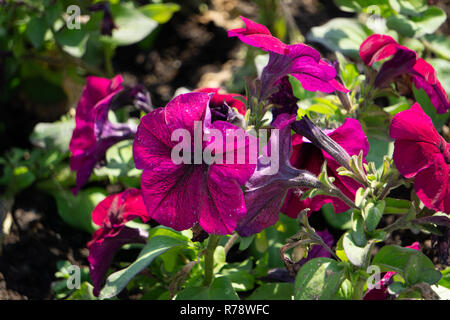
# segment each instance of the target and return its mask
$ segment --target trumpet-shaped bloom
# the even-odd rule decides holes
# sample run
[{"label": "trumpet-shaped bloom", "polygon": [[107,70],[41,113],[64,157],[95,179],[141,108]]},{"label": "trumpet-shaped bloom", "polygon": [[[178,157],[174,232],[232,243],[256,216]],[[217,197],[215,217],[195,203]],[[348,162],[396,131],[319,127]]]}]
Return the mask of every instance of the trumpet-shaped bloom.
[{"label": "trumpet-shaped bloom", "polygon": [[386,35],[375,34],[368,37],[362,44],[360,48],[360,55],[362,59],[367,65],[371,65],[376,62],[392,56],[393,58],[383,63],[376,77],[374,84],[377,87],[381,88],[386,86],[397,78],[406,74],[409,75],[410,79],[418,89],[424,89],[438,113],[445,113],[450,107],[450,101],[445,91],[439,81],[436,72],[432,66],[422,58],[418,57],[417,53],[410,49],[400,45],[392,38]]},{"label": "trumpet-shaped bloom", "polygon": [[[344,164],[338,163],[335,158],[330,156],[325,150],[319,148],[304,137],[298,134],[294,134],[292,143],[293,145],[293,152],[290,159],[291,164],[296,168],[307,170],[316,175],[320,174],[321,168],[325,160],[327,161],[327,170],[328,176],[335,178],[334,185],[340,189],[346,196],[353,200],[356,192],[361,185],[349,177],[342,176],[337,173],[337,169]],[[368,140],[365,135],[359,122],[355,119],[347,118],[343,124],[338,128],[328,133],[328,136],[348,153],[346,157],[359,154],[362,149],[364,157],[368,154],[369,146]],[[287,193],[286,199],[281,211],[291,217],[295,218],[302,209],[309,208],[313,211],[319,210],[324,204],[328,203],[332,204],[336,213],[340,213],[349,209],[348,205],[338,198],[323,195],[319,195],[301,201],[299,196],[295,190],[292,190]]]},{"label": "trumpet-shaped bloom", "polygon": [[136,189],[128,189],[121,193],[112,195],[107,197],[97,205],[92,214],[93,223],[101,227],[93,233],[92,239],[87,245],[89,252],[90,275],[94,286],[94,295],[98,296],[103,279],[108,269],[117,250],[121,248],[124,244],[133,243],[145,243],[148,236],[147,232],[142,230],[125,226],[125,223],[134,219],[139,218],[146,222],[150,219],[145,208],[140,190]]},{"label": "trumpet-shaped bloom", "polygon": [[[296,115],[281,114],[273,124],[274,128],[280,130],[278,136],[273,132],[265,148],[264,154],[260,156],[256,170],[245,186],[245,200],[247,208],[247,213],[239,222],[236,230],[240,235],[245,237],[257,233],[274,224],[278,221],[280,210],[285,196],[288,190],[295,187],[310,188],[319,187],[320,183],[314,175],[305,170],[299,170],[295,168],[290,164],[289,159],[292,152],[291,137],[291,129],[290,124],[295,121]],[[268,175],[267,171],[272,170],[274,165],[266,159],[266,155],[270,155],[275,150],[271,149],[273,139],[278,146],[279,156],[277,160],[279,163],[277,173]]]},{"label": "trumpet-shaped bloom", "polygon": [[272,36],[269,30],[264,26],[243,17],[241,17],[247,27],[229,30],[228,37],[238,37],[242,42],[269,52],[269,60],[268,64],[263,70],[261,76],[261,86],[260,99],[266,99],[270,95],[277,81],[288,74],[290,74],[298,79],[301,83],[304,89],[311,91],[319,91],[329,93],[333,92],[337,90],[345,92],[349,91],[336,80],[336,70],[331,66],[320,58],[320,53],[314,49],[304,44],[287,45],[278,39]]},{"label": "trumpet-shaped bloom", "polygon": [[450,213],[450,186],[449,182],[450,146],[438,133],[434,127],[432,121],[424,112],[417,102],[410,109],[401,112],[394,116],[390,128],[390,134],[391,138],[395,139],[393,159],[396,166],[400,173],[407,178],[414,178],[414,188],[420,200],[429,208],[438,211]]},{"label": "trumpet-shaped bloom", "polygon": [[79,102],[77,106],[75,119],[76,125],[70,143],[69,148],[72,154],[70,161],[71,170],[77,171],[76,186],[73,190],[74,194],[87,182],[94,168],[100,161],[104,159],[106,151],[113,145],[122,140],[132,138],[136,130],[135,124],[115,123],[111,123],[108,119],[108,114],[114,99],[119,92],[123,89],[121,76],[117,76],[111,80],[97,77],[88,77]]},{"label": "trumpet-shaped bloom", "polygon": [[[239,164],[236,158],[241,151],[248,155],[250,150],[257,140],[234,125],[224,121],[211,122],[211,113],[208,105],[211,94],[194,92],[180,95],[171,100],[165,108],[158,109],[143,117],[137,131],[133,147],[134,158],[136,167],[143,170],[141,184],[145,205],[150,216],[159,223],[177,230],[189,229],[197,222],[206,232],[217,234],[229,234],[233,232],[239,219],[245,215],[246,211],[242,187],[254,172],[256,165],[247,159]],[[172,150],[180,141],[176,139],[172,140],[172,136],[176,129],[189,133],[189,138],[194,137],[194,145],[190,139],[186,144],[194,149],[193,153],[186,151],[186,155],[195,157],[195,130],[200,131],[204,138],[199,151],[213,154],[224,161],[221,162],[205,163],[204,159],[196,163],[174,162],[172,158]],[[232,136],[237,132],[241,132],[244,136],[245,143],[224,142],[227,136]],[[220,133],[224,141],[208,138],[212,132]],[[230,161],[226,154],[235,156]],[[221,151],[217,146],[223,146]],[[201,126],[197,126],[200,120]]]}]

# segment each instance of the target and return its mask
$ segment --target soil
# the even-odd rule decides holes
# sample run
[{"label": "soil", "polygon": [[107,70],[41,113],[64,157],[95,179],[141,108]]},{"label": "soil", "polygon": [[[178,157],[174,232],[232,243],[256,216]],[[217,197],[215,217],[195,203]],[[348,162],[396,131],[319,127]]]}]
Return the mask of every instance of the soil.
[{"label": "soil", "polygon": [[[153,48],[149,51],[137,45],[119,48],[116,53],[113,63],[116,72],[124,75],[126,81],[143,83],[151,91],[154,106],[164,106],[179,87],[191,89],[201,86],[219,86],[229,79],[232,70],[239,67],[239,49],[241,45],[237,39],[227,37],[227,28],[240,26],[239,13],[250,18],[255,18],[255,7],[252,1],[212,0],[212,11],[207,14],[200,12],[197,0],[188,1],[172,1],[181,3],[182,8],[169,22],[161,26]],[[0,299],[54,299],[50,285],[55,281],[56,262],[60,260],[68,260],[73,264],[87,267],[87,254],[86,244],[90,239],[90,235],[72,228],[63,222],[58,214],[55,202],[51,196],[41,193],[31,186],[16,197],[13,209],[15,220],[10,233],[4,241],[0,258]],[[61,108],[60,113],[53,114],[50,119],[18,100],[10,105],[0,108],[0,117],[6,120],[4,133],[9,139],[0,139],[0,154],[11,147],[31,148],[28,138],[35,124],[42,121],[54,121],[67,111]],[[319,25],[334,17],[350,15],[338,10],[331,1],[301,0],[292,2],[292,12],[301,32],[305,35],[311,27]],[[419,240],[425,253],[432,258],[436,258],[431,247],[431,237],[423,234],[416,235],[409,232],[395,232],[388,242],[405,246]],[[321,230],[327,227],[320,215],[312,215],[312,225]],[[337,240],[342,231],[330,229]],[[242,252],[235,252],[235,259],[242,259]],[[448,11],[450,7],[447,1],[445,5]]]}]

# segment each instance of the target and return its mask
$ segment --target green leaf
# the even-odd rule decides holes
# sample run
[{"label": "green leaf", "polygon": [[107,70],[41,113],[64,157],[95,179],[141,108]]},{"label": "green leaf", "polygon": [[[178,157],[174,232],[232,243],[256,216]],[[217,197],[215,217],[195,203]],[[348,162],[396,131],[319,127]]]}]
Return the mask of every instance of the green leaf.
[{"label": "green leaf", "polygon": [[18,166],[20,167],[15,167],[13,170],[13,174],[12,178],[13,183],[11,186],[12,190],[11,191],[12,194],[16,194],[20,191],[26,188],[32,184],[36,179],[35,175],[31,172],[29,168],[25,166]]},{"label": "green leaf", "polygon": [[365,247],[367,240],[364,229],[364,220],[362,216],[355,210],[353,211],[352,222],[352,228],[349,232],[353,241],[357,246],[361,247]]},{"label": "green leaf", "polygon": [[63,50],[73,56],[78,58],[82,57],[85,53],[88,40],[89,36],[86,32],[84,28],[74,29],[63,28],[55,34],[55,39],[61,46]]},{"label": "green leaf", "polygon": [[[385,156],[392,157],[394,149],[394,142],[389,137],[385,136],[386,137],[378,136],[368,135],[368,137],[370,148],[368,153],[366,157],[366,161],[375,163],[377,169],[382,168],[383,164],[383,157]],[[410,106],[408,104],[408,109]]]},{"label": "green leaf", "polygon": [[394,10],[403,15],[416,16],[420,16],[420,13],[426,10],[427,8],[427,4],[425,0],[389,0],[389,3]]},{"label": "green leaf", "polygon": [[343,261],[349,261],[348,257],[346,256],[345,251],[343,245],[343,240],[345,236],[345,234],[339,238],[339,239],[336,245],[336,255]]},{"label": "green leaf", "polygon": [[160,3],[156,4],[150,4],[140,7],[139,6],[139,11],[148,17],[157,22],[161,24],[168,22],[171,18],[174,13],[180,10],[180,5],[173,3]]},{"label": "green leaf", "polygon": [[425,113],[430,117],[436,129],[440,131],[443,125],[446,123],[450,116],[450,113],[438,114],[430,99],[423,89],[418,90],[414,85],[413,87],[413,91],[415,99],[419,104],[422,108]]},{"label": "green leaf", "polygon": [[56,201],[58,212],[63,220],[70,225],[76,228],[92,233],[96,228],[92,221],[91,216],[93,210],[99,202],[105,198],[106,194],[105,190],[101,188],[87,188],[79,191],[75,197],[70,190],[62,189],[53,193],[53,195]]},{"label": "green leaf", "polygon": [[71,119],[58,121],[50,123],[38,123],[34,128],[30,138],[31,143],[38,147],[45,148],[49,149],[55,146],[60,152],[65,153],[69,152],[69,145],[72,134],[75,127],[75,122],[73,118]]},{"label": "green leaf", "polygon": [[216,277],[210,287],[188,287],[178,293],[174,300],[239,300],[238,296],[234,290],[231,281],[226,277]]},{"label": "green leaf", "polygon": [[439,280],[438,285],[441,286],[446,287],[444,288],[450,289],[450,267],[447,267],[445,270],[441,271],[442,275],[442,278]]},{"label": "green leaf", "polygon": [[423,12],[416,16],[407,16],[402,14],[389,16],[386,23],[389,28],[394,30],[398,32],[402,35],[407,37],[416,38],[421,37],[427,34],[432,34],[444,23],[446,19],[446,15],[444,11],[438,7],[430,6]]},{"label": "green leaf", "polygon": [[168,250],[175,247],[184,245],[187,243],[179,239],[166,236],[156,236],[151,238],[142,250],[136,260],[126,268],[112,274],[107,278],[106,283],[100,293],[100,299],[110,298],[115,296],[123,290],[131,279],[137,274],[144,269],[147,268],[154,259],[164,253]]},{"label": "green leaf", "polygon": [[351,228],[351,220],[352,210],[348,210],[344,212],[337,214],[336,214],[332,205],[331,204],[327,204],[323,206],[322,207],[321,211],[327,222],[329,224],[333,227],[342,230],[347,230]]},{"label": "green leaf", "polygon": [[361,267],[363,266],[370,251],[371,246],[372,248],[372,243],[368,242],[363,248],[355,244],[351,235],[349,232],[344,234],[342,242],[342,246],[344,250],[346,256],[351,263],[356,266]]},{"label": "green leaf", "polygon": [[37,17],[33,17],[28,23],[26,29],[26,34],[28,38],[35,48],[38,48],[43,44],[45,35],[48,29],[47,26],[46,20],[42,17],[41,18]]},{"label": "green leaf", "polygon": [[407,213],[409,210],[411,206],[411,201],[410,201],[402,199],[389,198],[389,197],[385,199],[386,206],[385,209],[385,214],[400,214]]},{"label": "green leaf", "polygon": [[241,237],[240,240],[239,246],[239,250],[242,251],[246,250],[252,243],[255,237],[253,234],[252,236],[246,237]]},{"label": "green leaf", "polygon": [[57,19],[61,14],[63,10],[63,5],[59,2],[55,3],[54,3],[46,8],[45,11],[45,18],[48,25],[51,26],[54,24]]},{"label": "green leaf", "polygon": [[439,281],[441,277],[441,273],[435,269],[431,260],[419,251],[409,248],[400,247],[400,246],[389,245],[382,248],[380,250],[374,258],[372,262],[373,265],[378,265],[382,272],[389,271],[394,271],[400,273],[408,283],[410,285],[422,282],[425,282],[429,284],[433,284]]},{"label": "green leaf", "polygon": [[375,5],[378,6],[385,5],[385,7],[388,3],[388,1],[386,0],[334,0],[334,2],[342,11],[349,12],[362,12],[364,8]]},{"label": "green leaf", "polygon": [[367,231],[371,232],[375,230],[382,217],[384,210],[385,204],[383,200],[375,204],[373,203],[369,203],[366,207],[363,212],[365,213],[365,223]]},{"label": "green leaf", "polygon": [[231,282],[233,287],[237,292],[242,291],[248,291],[253,289],[254,287],[255,281],[255,277],[247,271],[243,270],[235,269],[229,269],[227,268],[222,270],[221,275],[225,276],[230,279]]},{"label": "green leaf", "polygon": [[133,156],[133,140],[125,140],[116,144],[107,150],[106,155],[106,165],[98,169],[94,169],[95,175],[103,177],[103,176],[107,176],[111,182],[115,182],[117,178],[118,180],[130,187],[140,187],[140,178],[142,171],[135,168]]},{"label": "green leaf", "polygon": [[155,21],[149,18],[138,10],[132,7],[119,4],[111,5],[112,14],[114,18],[114,23],[118,26],[113,31],[111,40],[115,45],[119,45],[121,46],[134,44],[142,40],[152,32],[158,25]]},{"label": "green leaf", "polygon": [[295,300],[328,300],[333,298],[338,290],[341,284],[345,279],[345,268],[336,261],[328,258],[316,258],[307,262],[299,271],[296,277],[295,286]]},{"label": "green leaf", "polygon": [[93,287],[90,283],[86,282],[83,282],[77,290],[69,296],[66,300],[98,300],[98,298],[94,296],[93,291]]},{"label": "green leaf", "polygon": [[433,66],[436,71],[439,80],[442,86],[448,95],[450,95],[450,61],[445,60],[441,59],[429,59],[428,62]]},{"label": "green leaf", "polygon": [[444,35],[432,34],[427,34],[429,35],[425,35],[424,39],[427,44],[427,47],[437,55],[445,59],[450,60],[450,40],[448,36]]},{"label": "green leaf", "polygon": [[264,283],[256,289],[246,300],[292,300],[294,293],[294,284],[290,283]]},{"label": "green leaf", "polygon": [[308,41],[320,43],[332,51],[339,51],[348,56],[354,58],[359,58],[359,48],[362,43],[372,32],[365,27],[355,19],[351,18],[336,18],[329,21],[323,25],[318,27],[313,27],[307,36]]}]

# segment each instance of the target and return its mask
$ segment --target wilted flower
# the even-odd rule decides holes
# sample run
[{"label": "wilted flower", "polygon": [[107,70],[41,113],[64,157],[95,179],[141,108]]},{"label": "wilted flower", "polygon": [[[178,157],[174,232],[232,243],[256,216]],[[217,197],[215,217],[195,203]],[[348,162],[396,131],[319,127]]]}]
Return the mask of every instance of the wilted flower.
[{"label": "wilted flower", "polygon": [[[277,222],[284,197],[289,189],[298,187],[307,188],[316,188],[320,187],[320,183],[314,175],[305,170],[299,170],[294,167],[288,162],[292,152],[291,137],[291,128],[290,124],[295,121],[296,115],[281,114],[273,124],[274,128],[280,130],[278,134],[272,133],[268,143],[265,148],[264,154],[260,156],[256,170],[245,186],[245,199],[247,210],[247,214],[240,220],[236,229],[240,235],[246,237],[259,232]],[[275,151],[271,149],[276,143],[278,147],[279,156],[277,160],[279,161],[278,170],[275,174],[268,174],[264,171],[272,170],[273,164],[267,160],[266,155],[270,156]]]},{"label": "wilted flower", "polygon": [[370,66],[374,63],[389,57],[394,56],[390,60],[383,63],[375,79],[374,86],[380,88],[386,87],[392,82],[408,74],[410,79],[418,89],[424,89],[438,113],[445,113],[450,107],[450,101],[445,91],[438,80],[436,72],[432,66],[423,59],[418,57],[417,53],[410,49],[400,45],[391,37],[386,35],[375,34],[368,37],[362,44],[360,48],[360,55],[363,61]]},{"label": "wilted flower", "polygon": [[[326,134],[316,126],[308,119],[304,117],[302,120],[294,122],[292,128],[299,134],[293,135],[293,152],[290,159],[291,164],[296,168],[307,170],[316,175],[320,174],[321,168],[325,160],[327,161],[327,173],[329,177],[334,177],[335,181],[333,183],[344,195],[353,200],[356,192],[361,185],[349,177],[338,175],[337,170],[340,166],[349,167],[350,156],[359,154],[363,150],[363,156],[367,155],[369,148],[368,140],[364,133],[360,124],[357,120],[349,118],[338,128]],[[328,203],[332,204],[336,213],[340,213],[349,209],[348,205],[338,198],[322,195],[318,195],[301,201],[295,190],[292,190],[287,193],[286,199],[281,211],[291,217],[295,218],[302,209],[309,208],[313,211],[319,210],[324,204]]]},{"label": "wilted flower", "polygon": [[[142,118],[134,142],[133,151],[136,168],[144,170],[141,179],[144,202],[151,217],[161,224],[177,230],[189,229],[197,222],[206,232],[217,234],[229,234],[233,232],[239,219],[246,214],[244,198],[241,186],[245,184],[255,170],[256,165],[247,160],[240,164],[236,161],[236,156],[244,151],[247,156],[252,145],[256,145],[256,138],[250,136],[243,130],[225,121],[211,122],[211,114],[209,106],[210,94],[194,92],[180,95],[171,100],[165,108],[157,109]],[[189,133],[188,141],[182,136],[186,150],[182,149],[183,157],[194,161],[177,163],[172,158],[172,152],[179,143],[171,138],[176,129]],[[213,133],[220,133],[224,140],[227,135],[231,137],[236,133],[241,133],[245,143],[238,144],[225,142],[217,138]],[[223,160],[208,164],[202,159],[196,160],[196,150],[201,154],[208,153]],[[200,146],[196,145],[196,136],[200,133]],[[235,155],[229,162],[227,154]]]},{"label": "wilted flower", "polygon": [[[325,257],[329,258],[331,257],[331,253],[321,245],[316,244],[312,246],[308,252],[306,257],[296,262],[296,265],[298,269],[306,263],[312,259],[321,257]],[[323,241],[327,246],[331,248],[334,244],[334,240],[333,236],[329,233],[327,229],[322,230],[324,231],[316,231],[317,234],[321,237]]]},{"label": "wilted flower", "polygon": [[246,26],[245,28],[233,29],[228,32],[229,37],[238,37],[242,42],[269,52],[269,60],[268,64],[263,70],[261,76],[261,85],[260,100],[267,99],[272,92],[277,81],[286,75],[290,74],[298,79],[304,88],[309,91],[319,91],[329,93],[333,92],[337,90],[347,92],[348,90],[335,80],[336,76],[336,70],[331,66],[320,58],[320,53],[314,49],[304,44],[287,45],[271,35],[270,31],[264,26],[243,17],[241,17]]},{"label": "wilted flower", "polygon": [[139,218],[146,222],[150,219],[145,208],[140,190],[136,189],[128,189],[121,193],[112,195],[107,197],[97,205],[92,214],[93,223],[101,227],[93,233],[92,239],[87,245],[89,252],[90,275],[94,286],[94,295],[98,296],[103,279],[108,269],[117,250],[127,243],[145,243],[148,236],[147,232],[143,230],[135,228],[131,228],[124,225],[129,221]]},{"label": "wilted flower", "polygon": [[94,167],[103,159],[108,148],[122,140],[132,138],[136,130],[135,124],[115,123],[111,123],[108,119],[108,114],[114,97],[123,89],[121,76],[117,76],[111,80],[105,78],[95,77],[92,76],[87,78],[87,82],[79,102],[77,106],[75,119],[76,125],[70,143],[69,148],[72,154],[70,161],[70,165],[72,170],[77,172],[76,186],[73,190],[74,194],[88,181]]},{"label": "wilted flower", "polygon": [[450,213],[450,189],[449,180],[450,146],[438,133],[434,127],[432,121],[424,112],[417,102],[410,109],[401,112],[395,115],[391,123],[390,130],[390,134],[391,138],[395,139],[393,159],[396,166],[400,173],[407,178],[414,178],[414,188],[420,200],[429,208],[438,211]]}]

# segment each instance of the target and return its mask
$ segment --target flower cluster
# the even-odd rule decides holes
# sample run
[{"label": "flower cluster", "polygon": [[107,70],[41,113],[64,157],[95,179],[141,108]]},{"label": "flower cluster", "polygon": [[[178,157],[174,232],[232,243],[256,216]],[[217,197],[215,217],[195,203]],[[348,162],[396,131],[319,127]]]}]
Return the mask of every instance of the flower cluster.
[{"label": "flower cluster", "polygon": [[[108,148],[123,139],[133,139],[133,156],[135,167],[141,170],[140,190],[131,189],[109,196],[98,205],[92,214],[92,219],[99,228],[88,245],[90,270],[96,296],[116,251],[126,243],[146,243],[147,232],[125,225],[138,217],[145,223],[153,219],[156,223],[180,231],[193,228],[196,234],[227,235],[235,232],[242,237],[248,237],[278,223],[280,212],[292,218],[302,217],[308,219],[306,211],[317,212],[326,204],[331,204],[336,214],[353,209],[351,238],[355,247],[367,248],[367,238],[375,239],[374,230],[383,212],[378,217],[374,206],[383,211],[385,198],[390,189],[402,183],[412,181],[418,198],[431,210],[450,213],[450,148],[418,103],[394,116],[390,125],[390,136],[394,141],[393,165],[385,158],[383,173],[377,171],[374,164],[366,161],[369,150],[369,141],[358,113],[348,108],[333,118],[333,125],[322,129],[307,115],[299,118],[297,101],[288,75],[294,76],[305,90],[324,93],[347,93],[336,68],[321,57],[318,51],[304,44],[287,45],[273,36],[266,27],[243,17],[245,28],[230,30],[228,35],[269,53],[269,62],[262,72],[258,89],[247,93],[247,99],[238,94],[220,93],[220,88],[203,88],[175,96],[165,107],[152,109],[148,92],[142,87],[124,88],[120,75],[111,80],[89,76],[76,111],[76,125],[70,145],[72,170],[78,171],[75,193],[88,181],[94,167],[102,161]],[[445,113],[450,107],[448,98],[431,66],[414,52],[385,35],[372,35],[361,45],[360,54],[363,62],[370,66],[379,61],[393,57],[382,64],[372,85],[383,89],[391,83],[408,80],[428,94],[438,113]],[[297,263],[299,268],[312,258],[332,256],[330,247],[334,240],[328,232],[316,232],[303,220],[303,227],[297,240],[301,248],[313,246],[310,257]],[[141,118],[138,126],[128,123],[113,123],[108,118],[108,113],[127,104],[132,104],[148,113]],[[272,122],[258,132],[253,132],[247,122],[255,103],[271,107]],[[388,273],[382,282],[382,297],[386,298],[387,283],[393,273]],[[358,265],[353,256],[349,256],[350,262]],[[377,292],[365,294],[368,299]],[[308,190],[308,198],[300,197]]]}]

